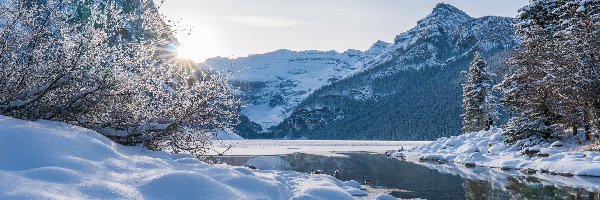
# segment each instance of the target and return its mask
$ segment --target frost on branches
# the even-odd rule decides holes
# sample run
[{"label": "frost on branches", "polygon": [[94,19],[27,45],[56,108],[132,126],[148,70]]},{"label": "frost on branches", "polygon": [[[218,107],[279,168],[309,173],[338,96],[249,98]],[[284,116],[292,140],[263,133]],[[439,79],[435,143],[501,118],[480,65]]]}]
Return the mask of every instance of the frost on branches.
[{"label": "frost on branches", "polygon": [[488,72],[487,65],[483,59],[479,52],[475,52],[474,59],[469,68],[469,72],[466,75],[466,82],[463,86],[463,132],[466,133],[475,132],[483,130],[489,130],[494,121],[498,119],[496,98],[492,93],[492,82],[491,78],[496,75],[492,73]]},{"label": "frost on branches", "polygon": [[156,9],[152,0],[130,1],[53,0],[37,1],[6,0],[0,7],[0,105],[0,115],[32,120],[42,119],[63,121],[95,130],[120,143],[129,145],[144,144],[151,149],[200,155],[207,151],[206,146],[210,142],[209,131],[230,126],[237,121],[238,101],[222,76],[214,72],[198,69],[173,54],[177,43],[173,38],[172,30],[178,27],[166,23]]},{"label": "frost on branches", "polygon": [[503,102],[513,114],[505,130],[508,142],[513,143],[523,139],[534,137],[540,139],[546,139],[561,138],[563,133],[576,134],[581,130],[585,134],[580,141],[596,139],[600,125],[600,1],[594,0],[532,0],[528,5],[521,9],[518,17],[517,32],[522,37],[522,46],[508,62],[515,69],[497,88],[502,92]]}]

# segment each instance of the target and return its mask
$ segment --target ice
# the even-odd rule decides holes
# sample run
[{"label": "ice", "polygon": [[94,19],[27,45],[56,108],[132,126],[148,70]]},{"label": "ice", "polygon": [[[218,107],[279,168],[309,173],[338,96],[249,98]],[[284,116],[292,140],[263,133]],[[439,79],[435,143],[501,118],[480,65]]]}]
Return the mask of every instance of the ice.
[{"label": "ice", "polygon": [[337,140],[225,140],[214,144],[214,147],[217,152],[221,152],[232,146],[225,154],[226,155],[246,156],[259,155],[263,156],[276,155],[285,155],[295,153],[303,153],[326,156],[344,156],[335,152],[361,152],[384,153],[390,149],[409,148],[430,143],[429,141],[367,141]]}]

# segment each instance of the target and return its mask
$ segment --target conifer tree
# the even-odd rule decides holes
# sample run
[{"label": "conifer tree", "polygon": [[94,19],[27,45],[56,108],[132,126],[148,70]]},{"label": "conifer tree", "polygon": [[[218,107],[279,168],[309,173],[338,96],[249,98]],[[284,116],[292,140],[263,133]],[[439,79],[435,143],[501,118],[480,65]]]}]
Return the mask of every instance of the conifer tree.
[{"label": "conifer tree", "polygon": [[508,142],[516,142],[522,139],[534,136],[547,139],[553,136],[560,136],[567,129],[571,129],[573,133],[577,133],[580,128],[585,128],[589,140],[591,132],[591,125],[595,125],[597,130],[597,103],[600,96],[598,85],[600,78],[598,69],[599,53],[599,23],[598,9],[600,3],[596,1],[566,0],[532,0],[528,5],[521,9],[518,17],[517,32],[522,38],[522,46],[509,60],[509,64],[516,69],[514,73],[506,77],[498,87],[502,94],[504,103],[509,111],[513,112],[513,117],[507,125],[505,133],[508,137]]},{"label": "conifer tree", "polygon": [[489,130],[490,127],[497,118],[497,107],[496,98],[493,96],[491,88],[492,82],[491,78],[495,75],[488,72],[486,63],[479,52],[476,52],[474,59],[469,68],[469,71],[466,75],[466,82],[463,86],[463,132],[467,133],[484,130]]}]

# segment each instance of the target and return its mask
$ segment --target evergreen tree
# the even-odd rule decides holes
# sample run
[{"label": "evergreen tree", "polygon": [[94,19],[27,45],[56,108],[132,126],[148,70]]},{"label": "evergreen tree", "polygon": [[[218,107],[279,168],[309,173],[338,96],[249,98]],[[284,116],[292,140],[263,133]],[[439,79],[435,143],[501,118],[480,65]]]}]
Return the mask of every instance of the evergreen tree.
[{"label": "evergreen tree", "polygon": [[471,64],[466,78],[467,78],[466,82],[463,86],[463,132],[467,133],[470,132],[474,132],[484,130],[489,130],[490,127],[497,118],[497,107],[496,98],[493,96],[491,88],[492,82],[491,78],[495,75],[488,72],[486,63],[479,52],[476,52],[474,59]]},{"label": "evergreen tree", "polygon": [[513,114],[513,118],[508,123],[505,133],[508,137],[509,142],[515,142],[522,139],[535,136],[547,139],[553,135],[560,136],[564,129],[571,128],[573,133],[577,133],[579,127],[584,127],[589,140],[592,123],[597,127],[598,116],[596,107],[600,95],[598,87],[599,78],[598,63],[599,45],[598,12],[599,2],[595,1],[565,0],[534,0],[521,10],[518,18],[517,33],[522,37],[522,47],[509,59],[509,63],[517,70],[506,78],[498,87],[503,95],[503,102]]}]

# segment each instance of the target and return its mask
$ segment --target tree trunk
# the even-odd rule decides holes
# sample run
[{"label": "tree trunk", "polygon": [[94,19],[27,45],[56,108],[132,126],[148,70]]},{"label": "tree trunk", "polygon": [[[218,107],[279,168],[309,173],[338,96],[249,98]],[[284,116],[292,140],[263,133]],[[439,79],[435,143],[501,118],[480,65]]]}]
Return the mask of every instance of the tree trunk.
[{"label": "tree trunk", "polygon": [[586,137],[586,141],[589,141],[591,138],[591,125],[590,125],[588,112],[584,112],[583,114],[584,120],[583,118],[584,122],[584,128]]}]

